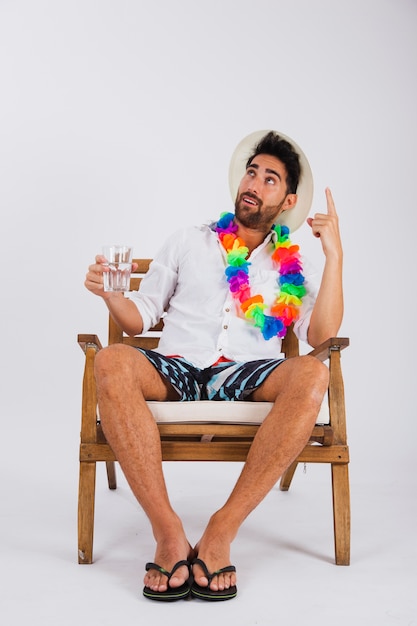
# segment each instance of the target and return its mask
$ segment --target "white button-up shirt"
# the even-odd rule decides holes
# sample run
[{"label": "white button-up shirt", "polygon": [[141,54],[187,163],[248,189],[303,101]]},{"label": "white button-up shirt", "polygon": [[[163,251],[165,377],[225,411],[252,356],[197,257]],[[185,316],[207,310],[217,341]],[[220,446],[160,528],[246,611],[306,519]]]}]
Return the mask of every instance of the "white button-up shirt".
[{"label": "white button-up shirt", "polygon": [[[139,291],[129,292],[124,295],[135,303],[143,319],[145,332],[157,323],[163,315],[164,326],[158,349],[163,355],[181,355],[198,367],[203,368],[213,364],[221,357],[240,362],[266,358],[282,358],[281,341],[277,336],[265,341],[259,328],[253,326],[244,316],[239,307],[240,303],[232,297],[225,273],[226,253],[215,232],[207,225],[199,227],[190,227],[174,234],[155,257],[146,275],[142,280]],[[272,239],[276,235],[272,230],[262,244],[253,251],[248,259],[251,294],[262,294],[265,303],[271,305],[279,292],[278,274],[271,261],[273,246]],[[303,258],[303,271],[307,293],[304,297],[299,318],[293,327],[299,340],[306,342],[309,323],[317,292],[317,286],[312,272],[307,267]]]}]

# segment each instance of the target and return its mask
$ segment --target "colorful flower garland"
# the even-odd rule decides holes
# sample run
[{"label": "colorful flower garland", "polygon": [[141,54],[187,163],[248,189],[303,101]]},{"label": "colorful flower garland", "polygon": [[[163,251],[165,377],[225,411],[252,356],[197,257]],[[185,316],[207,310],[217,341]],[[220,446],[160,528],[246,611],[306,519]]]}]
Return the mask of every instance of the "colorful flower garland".
[{"label": "colorful flower garland", "polygon": [[264,302],[262,295],[257,294],[252,297],[249,280],[249,263],[247,259],[249,251],[242,239],[235,234],[238,228],[234,221],[234,213],[222,213],[219,220],[214,228],[227,254],[228,266],[224,269],[232,296],[240,302],[240,307],[246,318],[259,328],[264,338],[268,340],[276,336],[283,338],[286,334],[288,326],[298,318],[302,298],[306,292],[298,245],[292,245],[289,236],[289,228],[280,224],[273,227],[277,237],[272,255],[272,261],[277,267],[279,292],[274,302],[270,308],[271,315],[266,315],[265,311],[268,307]]}]

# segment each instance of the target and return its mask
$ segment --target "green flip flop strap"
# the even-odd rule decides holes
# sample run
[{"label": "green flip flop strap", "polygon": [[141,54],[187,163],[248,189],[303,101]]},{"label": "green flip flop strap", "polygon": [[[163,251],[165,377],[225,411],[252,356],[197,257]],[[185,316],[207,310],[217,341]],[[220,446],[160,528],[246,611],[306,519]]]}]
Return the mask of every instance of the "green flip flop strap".
[{"label": "green flip flop strap", "polygon": [[209,585],[215,576],[223,573],[236,572],[236,567],[232,565],[224,567],[212,573],[209,572],[205,563],[205,562],[198,558],[193,561],[193,565],[195,564],[199,565],[202,569],[206,578],[207,578]]},{"label": "green flip flop strap", "polygon": [[181,560],[175,564],[170,572],[165,569],[157,564],[151,562],[147,563],[145,567],[146,571],[153,569],[160,572],[161,574],[166,575],[169,581],[177,569],[185,565],[190,572],[190,563],[186,560]]}]

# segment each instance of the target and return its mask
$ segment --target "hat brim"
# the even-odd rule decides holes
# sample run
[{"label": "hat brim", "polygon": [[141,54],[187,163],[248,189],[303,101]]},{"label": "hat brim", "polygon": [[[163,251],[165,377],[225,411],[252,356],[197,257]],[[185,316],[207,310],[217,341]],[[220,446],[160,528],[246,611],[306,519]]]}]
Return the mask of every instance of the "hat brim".
[{"label": "hat brim", "polygon": [[[297,189],[297,204],[292,208],[282,212],[278,218],[277,223],[288,226],[292,233],[301,226],[305,221],[311,208],[313,196],[313,178],[311,168],[307,158],[304,153],[294,140],[279,131],[274,131],[281,137],[290,143],[299,155],[301,168],[301,173],[299,183]],[[235,202],[240,183],[245,173],[247,161],[253,152],[255,147],[262,138],[270,131],[266,130],[263,131],[256,131],[245,137],[237,146],[232,156],[229,169],[229,185],[233,201]]]}]

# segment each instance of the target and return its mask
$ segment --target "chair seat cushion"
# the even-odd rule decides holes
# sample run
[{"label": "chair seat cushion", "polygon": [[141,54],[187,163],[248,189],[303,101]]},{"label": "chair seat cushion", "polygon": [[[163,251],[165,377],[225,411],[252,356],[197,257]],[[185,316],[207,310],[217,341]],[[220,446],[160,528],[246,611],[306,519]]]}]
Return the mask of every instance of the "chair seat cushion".
[{"label": "chair seat cushion", "polygon": [[[264,402],[236,401],[216,401],[204,400],[202,401],[170,402],[162,402],[148,401],[147,403],[157,423],[219,423],[242,424],[261,424],[272,407],[272,403]],[[329,419],[327,397],[322,404],[317,420],[317,424],[329,424]]]}]

